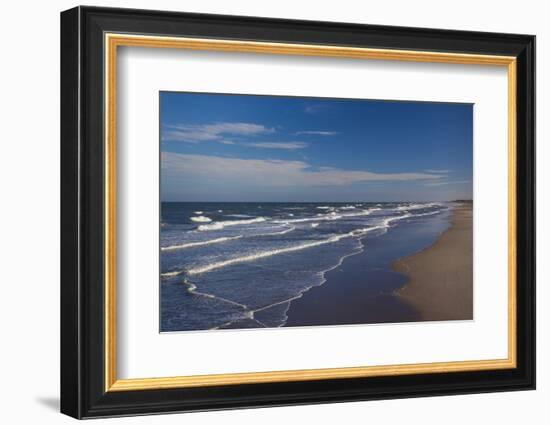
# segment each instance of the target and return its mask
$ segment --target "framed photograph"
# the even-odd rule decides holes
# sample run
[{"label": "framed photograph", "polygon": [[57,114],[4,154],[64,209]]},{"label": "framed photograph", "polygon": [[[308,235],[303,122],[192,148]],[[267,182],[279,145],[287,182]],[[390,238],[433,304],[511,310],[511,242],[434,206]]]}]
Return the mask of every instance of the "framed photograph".
[{"label": "framed photograph", "polygon": [[61,367],[61,412],[79,418],[531,389],[535,388],[535,325],[534,36],[88,7],[78,7],[61,13],[61,192],[62,196]]}]

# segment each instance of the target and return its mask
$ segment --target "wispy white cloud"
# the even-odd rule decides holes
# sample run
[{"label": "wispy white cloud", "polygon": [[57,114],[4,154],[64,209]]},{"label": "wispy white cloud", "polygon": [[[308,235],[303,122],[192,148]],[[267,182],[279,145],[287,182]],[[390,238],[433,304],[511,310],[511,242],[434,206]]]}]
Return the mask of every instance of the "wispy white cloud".
[{"label": "wispy white cloud", "polygon": [[425,183],[425,186],[436,186],[447,185],[464,184],[471,183],[471,180],[464,180],[460,181],[449,181],[433,182]]},{"label": "wispy white cloud", "polygon": [[178,141],[188,143],[200,143],[206,141],[223,141],[225,136],[248,136],[275,133],[274,129],[259,124],[240,122],[217,122],[217,123],[194,125],[166,125],[162,133],[162,140],[167,141]]},{"label": "wispy white cloud", "polygon": [[297,135],[312,135],[329,136],[333,136],[339,134],[338,132],[330,131],[315,131],[311,130],[309,131],[299,131],[294,134]]},{"label": "wispy white cloud", "polygon": [[162,177],[173,183],[195,181],[217,185],[221,183],[226,184],[265,187],[282,187],[341,186],[361,182],[382,181],[438,180],[443,176],[426,173],[378,173],[356,170],[346,170],[330,167],[315,168],[303,161],[231,158],[216,156],[196,155],[162,152]]},{"label": "wispy white cloud", "polygon": [[430,173],[443,174],[447,174],[452,172],[452,170],[444,169],[428,169],[423,171]]},{"label": "wispy white cloud", "polygon": [[306,148],[309,144],[302,142],[257,142],[253,143],[244,143],[241,145],[258,148],[272,149],[276,149],[293,150]]}]

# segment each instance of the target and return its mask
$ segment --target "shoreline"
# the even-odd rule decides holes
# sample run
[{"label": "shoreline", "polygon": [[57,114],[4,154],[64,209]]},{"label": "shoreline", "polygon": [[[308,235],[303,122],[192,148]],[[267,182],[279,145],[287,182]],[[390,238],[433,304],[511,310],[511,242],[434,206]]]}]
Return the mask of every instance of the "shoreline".
[{"label": "shoreline", "polygon": [[396,295],[411,305],[419,312],[421,320],[428,321],[453,320],[473,320],[473,260],[472,203],[463,202],[454,207],[450,227],[430,246],[415,254],[395,260],[392,269],[407,276],[409,280],[407,284],[395,292]]},{"label": "shoreline", "polygon": [[[407,218],[385,228],[385,232],[366,232],[354,242],[337,247],[319,248],[314,255],[304,259],[294,253],[287,257],[253,266],[234,270],[235,278],[244,272],[257,273],[260,281],[264,278],[261,270],[272,270],[273,275],[264,280],[277,279],[274,274],[280,273],[284,279],[289,270],[284,261],[291,261],[297,271],[305,270],[303,276],[299,274],[294,277],[302,287],[310,282],[306,290],[282,303],[269,304],[268,308],[259,308],[251,318],[232,319],[234,307],[220,304],[220,311],[229,317],[222,328],[242,328],[262,326],[275,327],[295,327],[376,324],[389,323],[394,324],[429,321],[472,319],[472,239],[472,202],[455,202],[430,208],[429,213],[404,214]],[[199,330],[203,324],[200,318],[201,310],[213,303],[228,301],[227,294],[217,286],[208,288],[209,281],[196,283],[204,293],[195,293],[192,278],[183,296],[180,285],[162,285],[164,309],[175,313],[167,317],[167,331],[184,329]],[[236,281],[235,289],[244,289],[243,295],[230,302],[248,310],[250,293]],[[196,320],[190,325],[187,311],[197,311]],[[228,278],[230,270],[216,275],[222,281]],[[316,273],[318,266],[331,264],[335,265]],[[203,300],[189,295],[205,295],[208,299],[206,305]],[[293,287],[283,286],[277,290],[286,290],[291,296]],[[191,305],[191,310],[182,310],[182,306]],[[311,261],[311,267],[305,267],[304,261]],[[469,265],[462,264],[469,259]]]},{"label": "shoreline", "polygon": [[347,258],[337,267],[327,272],[324,284],[308,289],[303,296],[292,301],[287,312],[287,320],[283,327],[318,326],[415,322],[449,320],[473,320],[473,267],[472,204],[467,202],[454,203],[453,209],[444,216],[426,220],[403,223],[396,229],[380,236],[361,239],[365,250]]},{"label": "shoreline", "polygon": [[362,238],[361,242],[364,246],[363,251],[348,257],[337,267],[325,273],[325,282],[321,285],[313,287],[291,302],[284,327],[303,326],[318,326],[414,322],[422,320],[420,313],[409,301],[395,293],[407,284],[408,277],[392,268],[393,263],[398,259],[417,253],[432,245],[449,226],[449,213],[429,219],[422,218],[399,224],[397,228],[393,229],[382,235]]}]

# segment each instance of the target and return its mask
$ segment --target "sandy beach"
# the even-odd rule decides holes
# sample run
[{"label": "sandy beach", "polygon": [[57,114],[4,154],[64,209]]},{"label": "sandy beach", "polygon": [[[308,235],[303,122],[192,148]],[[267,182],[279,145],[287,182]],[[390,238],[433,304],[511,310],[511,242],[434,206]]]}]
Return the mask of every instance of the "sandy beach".
[{"label": "sandy beach", "polygon": [[404,287],[396,291],[397,295],[416,309],[419,313],[422,320],[466,320],[473,319],[473,258],[472,203],[465,202],[459,204],[455,207],[451,221],[451,227],[443,233],[433,245],[426,249],[413,255],[394,261],[393,269],[407,276],[411,280]]}]

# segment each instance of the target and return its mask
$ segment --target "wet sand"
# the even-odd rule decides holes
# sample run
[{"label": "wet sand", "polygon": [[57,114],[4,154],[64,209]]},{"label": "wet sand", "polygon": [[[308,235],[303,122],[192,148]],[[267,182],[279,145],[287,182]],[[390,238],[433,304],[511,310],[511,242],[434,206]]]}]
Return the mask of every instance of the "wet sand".
[{"label": "wet sand", "polygon": [[420,315],[410,303],[396,294],[397,290],[407,284],[408,277],[392,269],[392,264],[398,259],[420,251],[432,245],[449,225],[448,221],[443,217],[434,216],[427,219],[413,220],[409,222],[403,222],[383,235],[363,238],[364,251],[345,258],[339,266],[325,273],[326,282],[305,292],[302,297],[293,301],[287,313],[287,320],[285,326],[314,326],[375,323],[396,323],[417,321],[421,320]]},{"label": "wet sand", "polygon": [[402,288],[396,291],[397,295],[417,310],[422,320],[468,320],[473,319],[473,243],[472,220],[472,203],[465,202],[457,205],[454,210],[450,228],[442,234],[438,240],[430,247],[418,253],[395,261],[392,268],[397,271],[409,277],[410,281]]}]

